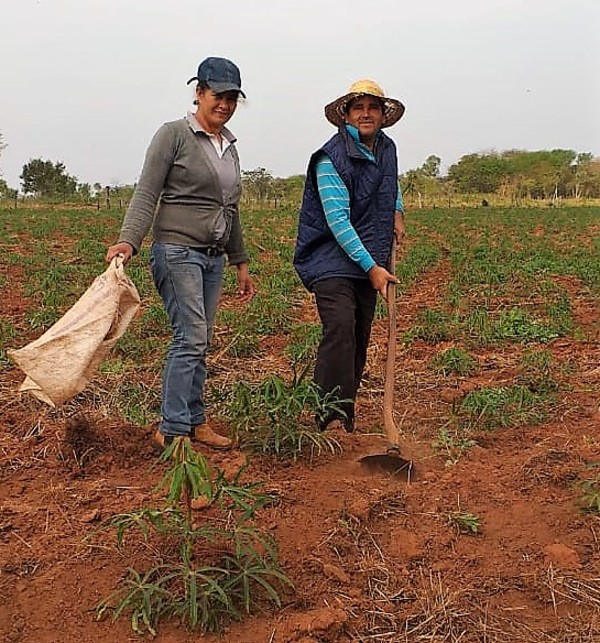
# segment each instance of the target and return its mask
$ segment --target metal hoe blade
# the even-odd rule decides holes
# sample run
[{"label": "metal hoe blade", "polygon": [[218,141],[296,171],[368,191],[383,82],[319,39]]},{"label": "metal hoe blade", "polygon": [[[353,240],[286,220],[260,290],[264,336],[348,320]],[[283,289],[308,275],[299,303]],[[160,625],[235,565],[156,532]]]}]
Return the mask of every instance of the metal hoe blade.
[{"label": "metal hoe blade", "polygon": [[386,473],[396,476],[405,480],[410,480],[413,475],[414,466],[412,460],[408,460],[404,458],[398,453],[394,453],[395,449],[391,448],[388,453],[369,455],[360,458],[359,462],[371,471]]}]

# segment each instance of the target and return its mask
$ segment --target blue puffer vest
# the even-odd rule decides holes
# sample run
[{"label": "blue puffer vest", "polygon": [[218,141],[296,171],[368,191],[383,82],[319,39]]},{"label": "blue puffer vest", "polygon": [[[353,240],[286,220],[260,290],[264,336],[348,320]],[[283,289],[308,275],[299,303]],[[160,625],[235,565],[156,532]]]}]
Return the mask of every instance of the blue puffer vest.
[{"label": "blue puffer vest", "polygon": [[380,133],[375,148],[376,163],[367,159],[356,146],[343,124],[337,133],[325,145],[312,155],[309,164],[299,220],[298,233],[294,257],[294,266],[304,285],[311,291],[317,281],[330,277],[368,278],[362,269],[348,257],[337,242],[327,224],[316,183],[315,166],[317,160],[324,153],[329,157],[347,188],[350,196],[350,216],[351,222],[362,242],[377,264],[386,267],[388,263],[392,244],[395,208],[398,188],[396,148],[394,143],[386,134]]}]

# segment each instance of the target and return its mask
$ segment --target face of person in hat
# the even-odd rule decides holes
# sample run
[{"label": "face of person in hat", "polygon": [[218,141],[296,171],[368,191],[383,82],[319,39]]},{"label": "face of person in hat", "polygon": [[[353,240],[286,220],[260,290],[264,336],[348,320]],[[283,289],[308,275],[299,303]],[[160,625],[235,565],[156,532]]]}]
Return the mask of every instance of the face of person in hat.
[{"label": "face of person in hat", "polygon": [[357,128],[358,130],[361,142],[370,147],[372,146],[378,133],[382,127],[383,119],[383,106],[381,100],[377,97],[366,94],[352,99],[348,103],[345,108],[345,122]]},{"label": "face of person in hat", "polygon": [[238,67],[228,59],[216,57],[208,57],[199,64],[197,75],[187,82],[197,81],[195,102],[198,106],[195,116],[204,129],[209,132],[218,134],[222,128],[230,119],[233,115],[237,106],[239,95],[246,97],[241,88],[241,77]]},{"label": "face of person in hat", "polygon": [[216,93],[214,91],[199,84],[196,90],[196,96],[197,110],[195,116],[198,121],[206,131],[213,133],[219,133],[222,128],[232,117],[237,107],[239,92],[233,90],[229,91]]}]

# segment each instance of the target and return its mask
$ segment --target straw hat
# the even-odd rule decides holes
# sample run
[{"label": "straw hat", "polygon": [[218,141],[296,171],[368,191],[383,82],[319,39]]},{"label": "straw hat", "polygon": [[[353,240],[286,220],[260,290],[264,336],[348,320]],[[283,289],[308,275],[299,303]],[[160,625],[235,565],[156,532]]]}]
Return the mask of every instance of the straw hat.
[{"label": "straw hat", "polygon": [[373,96],[381,99],[384,107],[383,116],[382,128],[391,126],[398,122],[404,113],[405,109],[404,105],[396,99],[386,97],[384,91],[375,81],[367,79],[355,81],[350,87],[348,93],[325,106],[325,116],[329,122],[338,127],[345,121],[345,108],[350,100],[365,95]]}]

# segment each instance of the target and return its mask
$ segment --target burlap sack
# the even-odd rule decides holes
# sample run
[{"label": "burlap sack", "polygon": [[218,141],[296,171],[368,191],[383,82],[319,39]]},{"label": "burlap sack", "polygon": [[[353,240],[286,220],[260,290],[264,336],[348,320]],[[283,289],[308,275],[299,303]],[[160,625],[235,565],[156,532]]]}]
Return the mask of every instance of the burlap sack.
[{"label": "burlap sack", "polygon": [[84,389],[109,351],[123,334],[134,316],[140,304],[140,297],[134,284],[125,274],[122,260],[120,256],[113,259],[108,269],[94,280],[90,287],[65,315],[38,339],[18,350],[8,350],[7,354],[27,376],[19,390],[28,392],[52,406],[62,404]]}]

